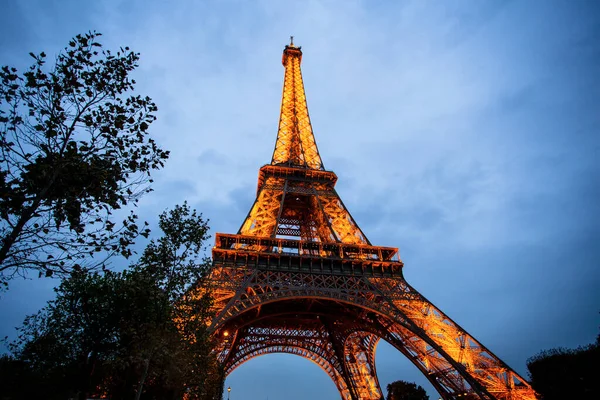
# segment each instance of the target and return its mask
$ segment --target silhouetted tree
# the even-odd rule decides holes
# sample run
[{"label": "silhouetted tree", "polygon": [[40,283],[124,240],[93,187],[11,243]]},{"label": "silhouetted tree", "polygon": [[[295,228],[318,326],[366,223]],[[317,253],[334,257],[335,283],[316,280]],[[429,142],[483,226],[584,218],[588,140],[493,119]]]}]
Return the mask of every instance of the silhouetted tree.
[{"label": "silhouetted tree", "polygon": [[[212,301],[209,293],[195,290],[190,294],[195,284],[199,284],[209,269],[211,262],[207,257],[199,260],[205,241],[209,238],[207,222],[185,203],[159,215],[159,226],[163,234],[147,246],[139,262],[130,273],[143,276],[158,287],[164,295],[169,307],[168,323],[177,328],[179,356],[173,357],[172,350],[167,354],[165,360],[175,361],[170,370],[179,373],[177,387],[185,388],[188,399],[219,399],[222,388],[222,372],[213,354],[208,329],[208,325],[213,315],[210,308]],[[146,345],[140,355],[146,368],[165,349],[164,336],[158,334],[150,346]],[[165,377],[153,376],[152,383]],[[159,371],[165,371],[164,365]],[[139,387],[145,382],[144,378]]]},{"label": "silhouetted tree", "polygon": [[148,135],[148,127],[155,119],[156,106],[149,97],[131,95],[135,82],[129,75],[137,66],[139,55],[126,47],[113,54],[98,42],[99,33],[91,32],[73,38],[50,69],[46,67],[46,55],[29,53],[35,61],[29,70],[20,75],[16,69],[4,66],[0,70],[0,283],[6,287],[12,277],[34,270],[41,276],[61,275],[66,276],[75,268],[99,266],[103,260],[95,260],[90,256],[102,252],[102,258],[115,254],[130,256],[129,247],[138,234],[148,235],[147,228],[136,223],[137,217],[133,212],[121,222],[116,221],[111,213],[131,203],[150,190],[147,185],[151,171],[162,167],[168,156]]},{"label": "silhouetted tree", "polygon": [[425,393],[427,392],[420,386],[413,383],[400,380],[391,383],[387,385],[387,395],[386,400],[429,400],[429,396]]},{"label": "silhouetted tree", "polygon": [[67,398],[61,395],[64,391],[61,386],[61,382],[44,377],[39,371],[32,369],[29,364],[12,356],[4,354],[0,358],[0,400],[25,399],[44,399],[55,400]]},{"label": "silhouetted tree", "polygon": [[527,363],[532,387],[540,396],[542,400],[574,399],[591,400],[600,398],[600,347],[597,343],[592,345],[575,349],[566,349],[562,348],[543,351],[528,360]]},{"label": "silhouetted tree", "polygon": [[[92,395],[107,394],[113,399],[181,399],[185,393],[188,399],[220,399],[223,377],[221,367],[213,355],[207,323],[212,318],[210,293],[199,291],[189,292],[196,282],[200,282],[210,266],[209,260],[201,256],[204,243],[208,236],[208,224],[185,204],[161,214],[159,224],[163,235],[149,244],[138,263],[123,273],[76,271],[56,289],[57,298],[38,314],[26,318],[18,339],[12,346],[16,359],[10,361],[21,362],[32,374],[33,380],[30,385],[43,388],[52,383],[52,392],[58,399],[77,396],[83,399]],[[0,388],[0,398],[16,391],[9,388]]]}]

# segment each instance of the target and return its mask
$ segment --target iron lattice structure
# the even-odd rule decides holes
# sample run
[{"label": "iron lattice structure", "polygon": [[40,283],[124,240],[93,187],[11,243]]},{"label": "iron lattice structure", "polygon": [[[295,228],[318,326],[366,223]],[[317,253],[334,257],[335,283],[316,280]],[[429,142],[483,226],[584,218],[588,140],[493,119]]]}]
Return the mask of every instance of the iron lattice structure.
[{"label": "iron lattice structure", "polygon": [[337,177],[333,172],[325,170],[315,141],[309,117],[300,66],[303,52],[291,43],[283,51],[285,74],[278,135],[271,164],[260,167],[256,199],[237,234],[216,234],[211,274],[205,284],[214,294],[216,315],[210,328],[219,342],[216,350],[227,374],[254,357],[272,353],[287,353],[299,355],[316,363],[331,377],[343,399],[382,399],[382,395],[375,368],[375,349],[380,338],[387,341],[406,356],[428,379],[444,399],[467,398],[492,399],[535,399],[534,392],[526,381],[405,281],[397,248],[373,246],[351,216],[335,189]]}]

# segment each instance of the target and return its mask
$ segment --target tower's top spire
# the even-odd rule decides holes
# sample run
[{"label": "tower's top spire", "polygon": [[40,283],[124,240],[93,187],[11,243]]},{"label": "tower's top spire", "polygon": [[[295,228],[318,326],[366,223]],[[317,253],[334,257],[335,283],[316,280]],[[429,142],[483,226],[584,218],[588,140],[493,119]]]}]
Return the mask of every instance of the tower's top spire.
[{"label": "tower's top spire", "polygon": [[271,164],[323,170],[324,169],[313,134],[308,112],[300,65],[302,57],[301,47],[294,45],[292,36],[290,36],[290,44],[285,46],[282,61],[285,71],[278,135]]}]

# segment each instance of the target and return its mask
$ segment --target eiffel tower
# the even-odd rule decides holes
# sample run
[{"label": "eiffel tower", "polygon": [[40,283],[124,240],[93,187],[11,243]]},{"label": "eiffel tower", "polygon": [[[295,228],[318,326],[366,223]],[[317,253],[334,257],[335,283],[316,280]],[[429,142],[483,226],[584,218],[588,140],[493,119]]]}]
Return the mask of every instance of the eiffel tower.
[{"label": "eiffel tower", "polygon": [[425,376],[444,399],[535,399],[534,391],[524,379],[405,281],[397,248],[372,245],[345,206],[335,189],[337,174],[324,168],[311,127],[300,66],[302,57],[301,47],[296,46],[292,43],[285,46],[282,62],[285,70],[278,134],[271,162],[259,169],[256,199],[237,234],[217,233],[212,253],[213,265],[206,284],[213,293],[215,314],[210,328],[218,342],[215,349],[227,375],[250,359],[270,353],[291,353],[313,361],[329,375],[344,400],[383,399],[375,368],[375,352],[378,341],[382,338],[405,355]]}]

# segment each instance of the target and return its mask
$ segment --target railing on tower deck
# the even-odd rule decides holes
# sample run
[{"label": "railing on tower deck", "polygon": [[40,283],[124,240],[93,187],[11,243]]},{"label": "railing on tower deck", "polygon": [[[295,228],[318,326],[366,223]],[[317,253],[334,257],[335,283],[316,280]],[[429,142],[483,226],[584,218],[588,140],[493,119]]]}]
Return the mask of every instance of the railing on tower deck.
[{"label": "railing on tower deck", "polygon": [[398,248],[375,246],[356,244],[334,243],[328,243],[281,238],[269,238],[244,235],[216,233],[215,249],[224,250],[244,250],[275,255],[310,256],[314,256],[323,257],[331,259],[352,260],[363,260],[385,262],[394,262],[401,263],[399,255]]},{"label": "railing on tower deck", "polygon": [[337,175],[333,172],[314,169],[296,167],[292,167],[280,165],[274,165],[268,164],[260,168],[258,179],[258,191],[264,185],[268,177],[288,179],[296,181],[300,181],[320,183],[325,183],[332,187],[334,187],[337,181]]}]

